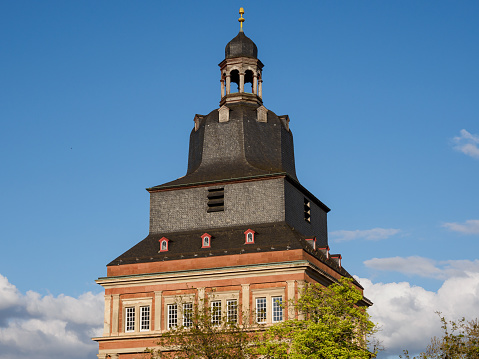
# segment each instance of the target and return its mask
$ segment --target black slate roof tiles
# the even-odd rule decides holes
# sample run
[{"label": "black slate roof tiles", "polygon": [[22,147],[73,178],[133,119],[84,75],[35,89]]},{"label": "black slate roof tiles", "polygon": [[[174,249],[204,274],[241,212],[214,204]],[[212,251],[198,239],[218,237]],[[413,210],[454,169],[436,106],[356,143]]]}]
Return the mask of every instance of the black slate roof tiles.
[{"label": "black slate roof tiles", "polygon": [[[226,228],[206,229],[183,232],[160,233],[150,234],[143,240],[108,264],[109,266],[138,263],[197,258],[249,253],[280,251],[302,249],[339,273],[344,276],[351,277],[349,273],[332,259],[326,257],[320,250],[316,250],[306,241],[306,237],[301,234],[284,222],[270,224],[256,224],[249,227],[243,226]],[[245,244],[245,236],[244,232],[249,229],[255,230],[254,244]],[[205,233],[211,234],[211,248],[202,248],[201,236]],[[159,252],[160,245],[159,240],[164,237],[169,239],[168,252]]]}]

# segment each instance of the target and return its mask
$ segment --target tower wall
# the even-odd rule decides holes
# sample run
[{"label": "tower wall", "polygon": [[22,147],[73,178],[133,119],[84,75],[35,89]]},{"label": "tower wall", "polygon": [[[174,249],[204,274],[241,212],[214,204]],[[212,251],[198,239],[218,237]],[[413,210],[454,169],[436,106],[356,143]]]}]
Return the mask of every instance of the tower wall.
[{"label": "tower wall", "polygon": [[[318,242],[317,245],[322,247],[328,245],[327,234],[327,214],[324,210],[314,203],[313,199],[303,193],[297,188],[289,182],[285,181],[285,218],[287,223],[305,236],[316,237]],[[304,203],[305,199],[310,202],[310,222],[307,222],[304,217]]]},{"label": "tower wall", "polygon": [[[151,193],[150,198],[150,233],[165,233],[200,229],[243,225],[248,226],[252,224],[277,222],[284,221],[285,215],[285,201],[284,178],[262,180],[213,186],[171,190]],[[208,189],[224,187],[224,212],[208,212]]]}]

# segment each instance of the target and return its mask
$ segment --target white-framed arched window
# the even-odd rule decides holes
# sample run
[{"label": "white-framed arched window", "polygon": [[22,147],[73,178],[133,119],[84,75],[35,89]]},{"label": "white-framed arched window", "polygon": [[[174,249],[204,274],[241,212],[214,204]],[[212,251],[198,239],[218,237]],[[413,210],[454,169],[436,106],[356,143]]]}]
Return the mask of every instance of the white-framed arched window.
[{"label": "white-framed arched window", "polygon": [[164,252],[168,251],[169,241],[170,240],[165,237],[164,237],[159,240],[160,246],[160,252]]},{"label": "white-framed arched window", "polygon": [[255,236],[255,231],[248,229],[248,230],[244,232],[245,236],[245,244],[254,244]]},{"label": "white-framed arched window", "polygon": [[202,248],[211,248],[211,235],[207,234],[209,233],[205,233],[201,236],[202,240]]}]

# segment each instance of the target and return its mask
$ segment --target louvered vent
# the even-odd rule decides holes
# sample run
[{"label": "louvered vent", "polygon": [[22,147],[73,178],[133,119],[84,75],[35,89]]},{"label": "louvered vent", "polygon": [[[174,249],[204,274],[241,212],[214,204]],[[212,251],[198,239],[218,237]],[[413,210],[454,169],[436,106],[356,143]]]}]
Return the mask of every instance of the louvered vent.
[{"label": "louvered vent", "polygon": [[216,188],[212,189],[208,189],[208,194],[207,196],[208,200],[207,207],[208,205],[207,212],[215,212],[224,211],[224,188]]}]

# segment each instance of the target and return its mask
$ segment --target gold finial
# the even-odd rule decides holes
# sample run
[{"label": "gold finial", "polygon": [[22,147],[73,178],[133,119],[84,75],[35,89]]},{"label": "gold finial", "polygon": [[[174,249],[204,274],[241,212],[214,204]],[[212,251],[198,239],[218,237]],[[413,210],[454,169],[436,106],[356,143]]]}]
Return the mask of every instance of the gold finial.
[{"label": "gold finial", "polygon": [[240,23],[240,32],[243,32],[243,23],[245,20],[243,17],[244,11],[245,10],[241,7],[239,11],[240,16],[241,16],[238,20]]}]

